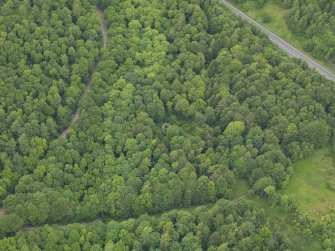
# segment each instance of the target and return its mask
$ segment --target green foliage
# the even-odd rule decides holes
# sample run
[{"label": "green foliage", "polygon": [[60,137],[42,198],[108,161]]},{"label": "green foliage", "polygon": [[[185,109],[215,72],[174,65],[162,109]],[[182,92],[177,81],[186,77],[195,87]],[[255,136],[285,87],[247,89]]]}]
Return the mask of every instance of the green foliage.
[{"label": "green foliage", "polygon": [[256,1],[252,0],[247,0],[237,6],[253,18],[284,39],[297,48],[304,51],[309,55],[314,57],[327,67],[334,71],[334,35],[334,7],[332,1],[328,0],[322,1],[296,0],[268,0],[265,4],[258,8]]},{"label": "green foliage", "polygon": [[245,2],[245,0],[232,0],[232,2],[239,4],[241,4]]},{"label": "green foliage", "polygon": [[[218,202],[212,209],[191,213],[176,211],[156,217],[145,215],[162,213],[177,208],[189,208],[201,204],[214,203],[220,199],[232,199],[234,186],[238,178],[247,178],[255,193],[272,200],[275,192],[285,185],[291,174],[290,161],[301,159],[329,142],[334,114],[334,84],[307,68],[305,64],[287,57],[273,46],[265,36],[248,24],[239,20],[216,1],[145,0],[137,1],[94,1],[98,6],[103,7],[108,30],[108,47],[99,50],[101,39],[98,18],[93,1],[32,1],[6,1],[1,7],[0,43],[4,49],[0,53],[1,66],[0,93],[0,126],[0,198],[5,210],[1,232],[4,236],[1,247],[16,246],[20,249],[75,250],[142,250],[164,249],[169,250],[224,250],[228,248],[239,250],[284,250],[287,245],[278,233],[268,228],[262,214],[256,212],[249,203]],[[97,218],[114,220],[108,224],[70,225],[68,229],[46,226],[8,238],[23,225],[90,221]],[[72,112],[81,110],[78,121],[74,120],[68,133],[59,138],[60,131],[69,124]],[[88,81],[93,88],[81,99],[84,86]],[[166,123],[170,125],[163,133],[162,126]],[[11,219],[15,224],[9,225]]]},{"label": "green foliage", "polygon": [[322,248],[325,250],[331,250],[335,248],[335,237],[334,232],[335,234],[334,216],[335,218],[334,212],[333,212],[328,215],[324,217],[323,216],[317,226],[320,232],[320,234],[322,237]]},{"label": "green foliage", "polygon": [[64,1],[46,2],[36,1],[31,4],[27,1],[18,1],[6,1],[1,5],[0,46],[0,115],[1,119],[0,146],[1,157],[0,166],[5,163],[6,169],[1,168],[0,183],[2,188],[0,192],[0,200],[12,192],[20,177],[32,171],[36,166],[39,159],[43,157],[49,143],[57,137],[60,130],[66,126],[70,119],[71,112],[77,104],[85,82],[88,81],[89,71],[98,55],[98,22],[94,17],[95,11],[93,6],[88,5],[79,7],[79,0],[72,5],[72,1]]},{"label": "green foliage", "polygon": [[276,3],[282,6],[282,7],[287,9],[292,8],[294,1],[295,0],[275,0]]},{"label": "green foliage", "polygon": [[0,219],[0,234],[10,233],[14,233],[21,229],[21,228],[23,225],[23,221],[18,215],[14,214],[8,214],[10,215],[1,216]]},{"label": "green foliage", "polygon": [[261,8],[264,7],[265,3],[266,5],[267,0],[255,0],[255,4],[257,8]]},{"label": "green foliage", "polygon": [[8,246],[20,249],[51,249],[56,250],[61,249],[78,250],[76,249],[95,250],[207,250],[226,250],[226,248],[241,250],[259,249],[270,250],[286,250],[287,246],[287,241],[279,232],[275,232],[266,227],[264,215],[257,212],[248,201],[235,203],[221,200],[214,206],[210,208],[204,206],[195,208],[192,212],[180,210],[174,210],[156,217],[144,215],[137,219],[131,219],[119,222],[111,221],[106,224],[96,222],[85,225],[71,224],[63,227],[49,226],[17,233],[14,237],[10,237],[0,240],[0,250],[4,250]]},{"label": "green foliage", "polygon": [[294,0],[289,4],[292,8],[287,18],[287,24],[291,31],[295,34],[304,36],[306,39],[304,47],[315,56],[326,60],[332,63],[335,63],[335,50],[334,46],[335,36],[335,18],[334,20],[335,6],[333,2],[329,0],[323,1],[305,1],[307,0],[300,1]]},{"label": "green foliage", "polygon": [[271,16],[268,14],[264,14],[262,17],[263,22],[266,23],[272,22],[271,21]]}]

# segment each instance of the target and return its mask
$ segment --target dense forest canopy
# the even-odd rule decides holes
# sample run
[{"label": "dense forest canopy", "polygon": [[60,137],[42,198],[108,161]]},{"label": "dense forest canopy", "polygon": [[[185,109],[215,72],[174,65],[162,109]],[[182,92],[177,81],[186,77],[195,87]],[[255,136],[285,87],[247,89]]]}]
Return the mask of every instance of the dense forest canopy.
[{"label": "dense forest canopy", "polygon": [[67,125],[73,109],[77,106],[84,84],[88,80],[91,69],[99,52],[99,44],[100,36],[98,19],[91,3],[81,6],[80,1],[34,1],[34,5],[28,1],[2,1],[1,10],[1,43],[0,58],[1,62],[0,71],[0,118],[1,122],[0,151],[0,166],[1,170],[0,183],[0,198],[4,199],[9,193],[14,193],[17,183],[21,177],[32,172],[38,166],[38,160],[42,158],[50,143],[58,136],[58,132]]},{"label": "dense forest canopy", "polygon": [[[0,249],[100,250],[105,247],[110,250],[229,250],[286,250],[289,241],[274,229],[268,229],[265,217],[247,201],[233,202],[233,188],[238,178],[248,179],[254,194],[269,198],[288,182],[292,173],[291,162],[303,158],[332,141],[335,110],[334,84],[308,68],[305,63],[290,58],[280,51],[257,29],[239,19],[214,0],[180,0],[42,1],[1,0],[1,70],[0,115],[1,119],[0,154],[0,201],[6,213],[0,217]],[[103,9],[108,29],[107,47],[103,48],[102,38],[96,6]],[[97,219],[109,219],[110,223],[72,224],[65,227],[50,226],[27,228],[48,223],[88,222]],[[61,131],[69,125],[72,113],[80,106],[81,117],[70,129],[66,137],[59,137]],[[187,212],[180,210],[164,213],[170,209],[188,208],[214,202],[212,209],[201,208]],[[92,88],[88,94],[82,97],[84,86],[92,79]]]},{"label": "dense forest canopy", "polygon": [[308,38],[304,45],[304,49],[311,52],[314,55],[318,57],[323,58],[332,63],[335,63],[335,46],[334,48],[335,40],[335,2],[330,0],[308,1],[304,0],[302,1],[292,1],[290,13],[287,19],[287,24],[292,32],[298,35],[302,35]]}]

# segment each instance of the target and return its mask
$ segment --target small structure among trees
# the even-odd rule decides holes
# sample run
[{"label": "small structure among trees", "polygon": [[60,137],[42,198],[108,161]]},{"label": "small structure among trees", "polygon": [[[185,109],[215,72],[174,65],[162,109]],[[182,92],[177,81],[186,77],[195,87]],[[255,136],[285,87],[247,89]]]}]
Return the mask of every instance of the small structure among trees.
[{"label": "small structure among trees", "polygon": [[169,123],[165,122],[162,126],[161,130],[162,130],[163,135],[166,135],[167,133],[168,128],[171,126]]}]

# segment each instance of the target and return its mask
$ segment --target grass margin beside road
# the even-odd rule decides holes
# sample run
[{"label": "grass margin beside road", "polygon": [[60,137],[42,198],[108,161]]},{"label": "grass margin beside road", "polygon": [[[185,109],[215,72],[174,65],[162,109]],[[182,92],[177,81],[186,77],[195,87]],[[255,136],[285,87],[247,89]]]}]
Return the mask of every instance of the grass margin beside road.
[{"label": "grass margin beside road", "polygon": [[[323,60],[314,56],[309,52],[305,51],[303,48],[303,41],[306,39],[302,36],[293,35],[286,24],[285,16],[289,13],[289,9],[285,9],[281,7],[272,0],[268,0],[264,6],[264,7],[258,9],[254,6],[254,2],[248,1],[242,4],[238,4],[234,3],[230,0],[227,1],[238,8],[246,14],[265,27],[304,53],[315,60],[319,63],[335,73],[335,64],[330,63]],[[272,19],[268,22],[264,22],[263,17],[268,16]]]}]

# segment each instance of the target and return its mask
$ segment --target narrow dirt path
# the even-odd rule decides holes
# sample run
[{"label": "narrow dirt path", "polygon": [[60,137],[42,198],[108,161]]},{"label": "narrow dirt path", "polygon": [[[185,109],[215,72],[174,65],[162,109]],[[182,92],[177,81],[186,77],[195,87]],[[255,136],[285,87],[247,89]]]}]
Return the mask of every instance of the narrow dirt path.
[{"label": "narrow dirt path", "polygon": [[104,15],[103,10],[98,7],[96,7],[96,10],[100,20],[100,25],[103,41],[103,48],[106,48],[107,42],[107,29],[108,31],[107,27],[106,22]]},{"label": "narrow dirt path", "polygon": [[[99,17],[100,23],[100,28],[102,36],[102,48],[106,48],[107,42],[107,27],[104,15],[103,10],[98,7],[96,7],[96,12]],[[72,116],[69,126],[62,131],[59,137],[62,138],[66,137],[66,136],[71,128],[80,118],[80,107],[78,107],[75,112]],[[85,97],[88,93],[90,90],[92,86],[92,77],[96,71],[96,66],[99,62],[98,60],[97,64],[94,67],[90,76],[90,79],[88,83],[87,83],[85,87],[81,98]]]},{"label": "narrow dirt path", "polygon": [[[137,219],[143,215],[143,214],[137,217],[132,217],[120,220],[113,219],[112,217],[108,217],[102,218],[104,217],[98,217],[92,220],[85,221],[73,222],[65,224],[56,224],[58,223],[52,224],[48,224],[48,223],[41,225],[34,226],[28,225],[24,225],[21,230],[28,231],[37,228],[41,228],[46,225],[57,226],[61,228],[65,228],[69,225],[74,224],[86,225],[94,222],[97,221],[107,222],[112,221],[118,221],[120,222],[125,221],[129,219]],[[163,214],[164,214],[168,213],[174,210],[187,211],[189,212],[194,210],[196,208],[204,206],[208,207],[212,207],[217,202],[210,202],[212,203],[207,203],[203,204],[193,205],[189,207],[181,208],[177,208],[169,209],[169,210],[158,213],[146,214],[150,217],[159,217]]]},{"label": "narrow dirt path", "polygon": [[[170,212],[174,210],[187,211],[189,212],[194,210],[196,208],[204,206],[209,207],[213,207],[217,201],[213,202],[202,204],[193,205],[188,207],[181,208],[177,208],[169,209],[169,210],[158,213],[147,214],[151,217],[158,217],[162,215]],[[61,228],[65,228],[69,225],[74,224],[86,225],[92,223],[92,222],[100,220],[104,222],[112,221],[112,220],[116,221],[120,221],[121,220],[116,220],[111,217],[104,217],[106,218],[100,217],[95,218],[97,219],[85,221],[73,222],[66,224],[52,224],[50,225],[58,226]],[[23,226],[22,230],[27,231],[35,228],[39,228],[49,224],[45,224],[37,226],[33,226],[27,225]],[[247,194],[244,195],[234,199],[230,200],[232,202],[247,198]],[[140,217],[140,216],[136,217],[132,217],[130,218],[136,219]],[[128,219],[124,219],[123,221],[127,220]]]},{"label": "narrow dirt path", "polygon": [[[107,31],[108,31],[106,23],[104,16],[103,10],[98,7],[96,7],[96,12],[99,17],[100,22],[100,26],[102,37],[102,48],[106,48],[107,42]],[[80,118],[80,108],[78,107],[75,112],[72,116],[69,126],[62,131],[59,137],[62,138],[66,137],[70,129]],[[96,71],[96,65],[95,65],[92,71],[89,82],[87,83],[85,87],[81,98],[85,97],[87,95],[90,90],[92,86],[92,77]],[[4,208],[0,207],[0,216],[4,216]],[[97,65],[99,62],[98,60]]]}]

